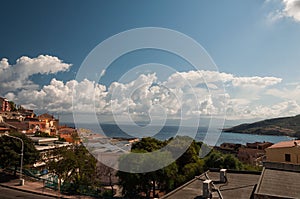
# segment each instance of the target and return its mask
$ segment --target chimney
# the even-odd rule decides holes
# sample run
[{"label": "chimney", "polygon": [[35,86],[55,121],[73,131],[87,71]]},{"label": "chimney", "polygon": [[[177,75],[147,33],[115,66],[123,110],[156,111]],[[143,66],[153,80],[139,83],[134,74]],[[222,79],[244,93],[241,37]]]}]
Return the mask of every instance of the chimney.
[{"label": "chimney", "polygon": [[220,169],[220,182],[222,183],[226,183],[227,179],[226,175],[227,171],[227,169]]},{"label": "chimney", "polygon": [[212,197],[212,180],[205,180],[203,183],[203,198],[208,199]]}]

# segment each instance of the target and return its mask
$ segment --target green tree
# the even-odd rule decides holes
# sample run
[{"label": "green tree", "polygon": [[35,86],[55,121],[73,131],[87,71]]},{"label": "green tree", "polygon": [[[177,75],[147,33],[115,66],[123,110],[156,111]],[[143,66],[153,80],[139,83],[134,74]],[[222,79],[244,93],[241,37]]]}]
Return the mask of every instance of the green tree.
[{"label": "green tree", "polygon": [[243,170],[244,168],[243,164],[235,157],[233,155],[229,154],[228,154],[224,156],[223,164],[223,168],[230,169],[239,170]]},{"label": "green tree", "polygon": [[114,193],[113,178],[113,177],[116,173],[116,170],[104,164],[99,161],[100,162],[97,162],[96,174],[98,179],[100,180],[104,178],[108,178],[109,182],[108,183],[111,188],[110,192],[106,192],[106,194],[112,197],[113,197]]},{"label": "green tree", "polygon": [[201,142],[197,142],[191,138],[187,136],[178,136],[173,139],[169,140],[168,148],[167,150],[171,151],[174,155],[183,153],[182,154],[178,159],[177,157],[176,163],[178,167],[178,172],[175,179],[174,184],[175,187],[179,186],[184,183],[192,179],[197,175],[198,175],[203,172],[203,162],[204,161],[199,158],[199,152],[202,145],[202,143]]},{"label": "green tree", "polygon": [[57,175],[58,179],[58,189],[61,190],[62,184],[62,180],[66,191],[72,193],[81,193],[81,189],[86,189],[90,186],[93,186],[96,181],[96,160],[87,150],[84,146],[79,145],[77,146],[67,147],[63,148],[59,148],[51,152],[50,156],[55,157],[48,162],[49,171]]},{"label": "green tree", "polygon": [[[203,172],[203,161],[199,157],[199,153],[202,143],[196,142],[191,138],[186,136],[179,136],[166,141],[162,141],[151,138],[144,138],[139,142],[135,143],[132,147],[132,152],[139,153],[145,153],[145,157],[141,155],[137,157],[135,154],[130,154],[125,156],[120,159],[120,167],[121,169],[123,164],[126,169],[131,168],[133,173],[117,172],[125,195],[130,198],[136,198],[141,192],[145,193],[146,197],[150,197],[151,190],[153,194],[152,196],[155,197],[156,186],[162,191],[169,191],[198,175]],[[140,168],[154,168],[158,161],[161,165],[165,162],[166,167],[158,170],[146,173],[134,173],[136,171]],[[161,149],[160,154],[156,151]],[[147,152],[152,152],[151,154],[147,154]],[[179,158],[178,154],[182,154]],[[168,166],[167,164],[171,162]],[[176,161],[175,158],[178,158]]]},{"label": "green tree", "polygon": [[10,107],[12,112],[13,111],[17,111],[18,109],[17,110],[17,106],[13,101],[9,101]]},{"label": "green tree", "polygon": [[47,133],[41,131],[37,131],[34,133],[34,137],[45,137],[52,138],[56,136],[52,136]]},{"label": "green tree", "polygon": [[[15,171],[15,175],[16,175],[17,167],[20,166],[20,161],[21,145],[22,145],[20,141],[18,140],[4,135],[4,136],[0,137],[0,165],[5,168],[7,168],[14,167]],[[24,166],[30,166],[40,159],[39,153],[36,149],[32,140],[25,135],[17,132],[10,133],[11,137],[12,136],[18,137],[22,139],[24,144],[23,161]]]},{"label": "green tree", "polygon": [[161,141],[154,138],[148,137],[146,138],[142,138],[140,141],[133,144],[131,149],[134,151],[135,150],[141,150],[149,152],[155,151],[160,149],[167,145],[168,142],[166,141]]},{"label": "green tree", "polygon": [[211,168],[223,168],[237,170],[243,170],[244,168],[244,166],[237,158],[230,154],[223,154],[217,151],[213,150],[212,150],[208,156],[204,159],[204,166],[205,170],[207,170]]},{"label": "green tree", "polygon": [[49,152],[48,156],[51,157],[53,157],[53,159],[50,159],[47,164],[48,166],[49,171],[57,175],[58,181],[58,189],[60,192],[61,186],[62,179],[63,180],[68,178],[66,177],[69,177],[71,171],[72,173],[74,169],[75,171],[75,162],[73,153],[66,148],[59,148]]},{"label": "green tree", "polygon": [[[133,153],[123,156],[120,160],[119,165],[121,170],[133,169],[127,172],[119,171],[117,174],[120,180],[120,183],[123,188],[123,194],[127,197],[131,198],[135,198],[139,197],[141,193],[145,194],[148,199],[152,190],[152,197],[155,197],[156,187],[159,187],[160,190],[170,189],[171,187],[177,172],[177,166],[174,161],[171,154],[168,152],[161,152],[145,153],[145,151],[139,151],[135,150]],[[155,170],[157,162],[167,165],[170,162],[174,162],[169,165],[159,170]],[[154,169],[154,171],[143,173],[135,173],[143,169],[150,170]],[[139,153],[138,156],[134,153]]]}]

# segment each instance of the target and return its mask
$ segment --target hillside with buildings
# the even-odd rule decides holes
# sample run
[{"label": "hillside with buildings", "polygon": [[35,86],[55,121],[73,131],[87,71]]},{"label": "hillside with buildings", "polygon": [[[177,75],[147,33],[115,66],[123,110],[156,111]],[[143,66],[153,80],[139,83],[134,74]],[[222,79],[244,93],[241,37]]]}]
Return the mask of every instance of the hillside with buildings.
[{"label": "hillside with buildings", "polygon": [[11,132],[19,132],[25,134],[29,136],[36,136],[36,137],[41,135],[49,137],[55,137],[60,138],[66,141],[72,143],[79,141],[73,138],[78,137],[76,129],[69,127],[65,125],[60,125],[59,119],[48,113],[40,114],[41,115],[36,115],[33,110],[26,109],[20,105],[18,106],[13,102],[6,99],[7,98],[0,97],[0,133]]},{"label": "hillside with buildings", "polygon": [[243,124],[229,128],[223,129],[224,132],[241,133],[251,134],[270,135],[284,135],[294,137],[300,137],[300,115],[295,116],[291,117],[286,117],[269,119],[252,123],[248,124],[248,123]]}]

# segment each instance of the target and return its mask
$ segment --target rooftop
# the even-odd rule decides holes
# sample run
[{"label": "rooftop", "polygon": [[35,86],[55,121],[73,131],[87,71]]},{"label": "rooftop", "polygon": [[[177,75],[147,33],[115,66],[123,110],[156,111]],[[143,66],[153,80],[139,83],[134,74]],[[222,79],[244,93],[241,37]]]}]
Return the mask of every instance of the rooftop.
[{"label": "rooftop", "polygon": [[39,151],[49,150],[59,148],[68,146],[72,145],[72,144],[65,142],[59,144],[57,143],[54,144],[54,143],[51,145],[40,145],[42,146],[38,145],[35,145],[36,150]]},{"label": "rooftop", "polygon": [[296,172],[280,170],[272,169],[264,169],[261,175],[261,178],[259,182],[255,191],[255,195],[262,196],[266,196],[270,197],[270,196],[278,198],[300,198],[300,194],[299,190],[300,186],[300,172]]},{"label": "rooftop", "polygon": [[300,140],[293,140],[289,141],[285,141],[277,143],[269,147],[268,148],[268,149],[273,148],[285,148],[294,147],[296,144],[300,146]]},{"label": "rooftop", "polygon": [[43,114],[38,116],[39,119],[54,119],[54,116],[47,113],[45,113]]},{"label": "rooftop", "polygon": [[30,138],[33,142],[38,144],[51,142],[58,141],[58,138],[56,137],[30,137]]},{"label": "rooftop", "polygon": [[[224,199],[230,199],[235,198],[244,199],[249,199],[251,196],[258,181],[260,177],[260,172],[247,172],[229,171],[227,174],[228,184],[220,183],[220,175],[219,171],[208,171],[207,175],[213,182],[216,187],[219,188],[222,195]],[[181,198],[190,199],[201,199],[203,194],[203,181],[207,179],[204,173],[185,184],[162,197],[164,199],[183,199]],[[219,198],[217,192],[213,192],[212,198]]]}]

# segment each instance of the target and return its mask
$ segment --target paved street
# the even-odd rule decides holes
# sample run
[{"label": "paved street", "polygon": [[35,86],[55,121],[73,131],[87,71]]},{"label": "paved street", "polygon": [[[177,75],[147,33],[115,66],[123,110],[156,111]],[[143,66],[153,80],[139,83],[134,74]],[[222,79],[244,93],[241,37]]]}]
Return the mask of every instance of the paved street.
[{"label": "paved street", "polygon": [[15,198],[22,199],[52,199],[56,197],[54,197],[45,196],[34,194],[28,193],[21,191],[16,190],[3,187],[0,186],[0,198],[3,199],[17,199]]}]

